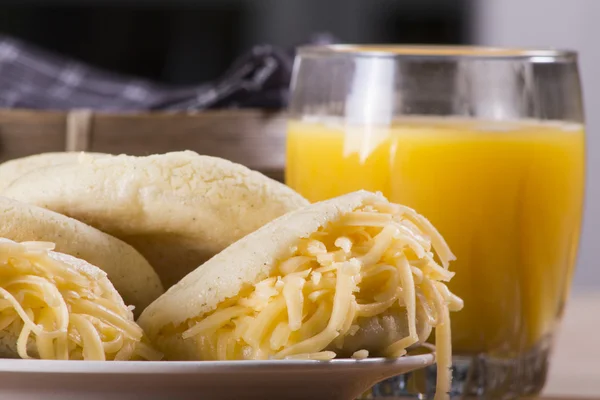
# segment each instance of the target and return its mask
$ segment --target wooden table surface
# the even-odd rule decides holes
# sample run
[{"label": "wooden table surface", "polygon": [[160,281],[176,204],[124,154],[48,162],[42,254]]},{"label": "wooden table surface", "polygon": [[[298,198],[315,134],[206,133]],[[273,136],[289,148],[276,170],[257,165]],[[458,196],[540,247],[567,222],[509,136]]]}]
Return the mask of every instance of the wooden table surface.
[{"label": "wooden table surface", "polygon": [[593,293],[577,293],[572,296],[568,303],[563,322],[561,326],[551,361],[550,371],[547,384],[544,391],[544,395],[549,398],[588,399],[600,399],[600,347],[597,342],[600,338],[600,292]]}]

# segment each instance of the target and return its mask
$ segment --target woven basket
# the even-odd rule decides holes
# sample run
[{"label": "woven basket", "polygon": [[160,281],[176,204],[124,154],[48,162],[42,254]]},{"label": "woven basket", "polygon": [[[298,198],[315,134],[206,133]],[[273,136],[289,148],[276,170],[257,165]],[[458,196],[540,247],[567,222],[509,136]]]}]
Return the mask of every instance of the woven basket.
[{"label": "woven basket", "polygon": [[33,154],[56,151],[89,151],[119,154],[143,155],[182,150],[192,150],[202,154],[225,158],[261,172],[282,182],[285,157],[285,117],[284,113],[255,110],[225,110],[190,113],[169,113],[157,112],[130,114],[108,114],[96,113],[86,110],[75,110],[68,112],[57,112],[30,110],[0,110],[0,162]]}]

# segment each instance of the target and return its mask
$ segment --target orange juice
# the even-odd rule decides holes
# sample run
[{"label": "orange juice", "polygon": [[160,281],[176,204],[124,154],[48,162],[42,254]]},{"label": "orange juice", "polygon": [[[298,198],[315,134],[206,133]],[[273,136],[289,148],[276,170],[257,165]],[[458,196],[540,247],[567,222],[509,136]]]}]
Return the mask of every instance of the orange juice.
[{"label": "orange juice", "polygon": [[313,202],[360,189],[380,191],[392,201],[410,206],[429,218],[447,240],[457,258],[451,267],[456,273],[449,287],[466,302],[464,309],[452,316],[453,347],[457,354],[489,353],[502,357],[512,357],[530,349],[553,330],[570,284],[579,240],[584,184],[584,131],[581,125],[529,121],[509,122],[492,122],[438,118],[398,120],[389,127],[374,128],[345,126],[334,121],[290,121],[288,131],[286,179],[288,184]]}]

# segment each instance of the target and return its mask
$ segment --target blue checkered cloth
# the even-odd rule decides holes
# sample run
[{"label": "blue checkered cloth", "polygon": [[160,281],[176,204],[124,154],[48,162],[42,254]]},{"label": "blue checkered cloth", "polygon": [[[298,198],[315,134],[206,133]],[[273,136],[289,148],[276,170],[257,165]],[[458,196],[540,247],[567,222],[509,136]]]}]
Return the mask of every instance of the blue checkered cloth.
[{"label": "blue checkered cloth", "polygon": [[[254,108],[279,109],[286,106],[293,62],[294,52],[267,45],[254,47],[249,53],[242,55],[217,81],[186,87],[174,87],[134,77],[121,75],[102,70],[78,61],[46,51],[26,42],[10,37],[0,35],[0,108],[18,108],[64,110],[81,108],[101,111],[184,110],[196,110],[220,108]],[[317,43],[330,42],[326,35],[313,38],[310,42]]]}]

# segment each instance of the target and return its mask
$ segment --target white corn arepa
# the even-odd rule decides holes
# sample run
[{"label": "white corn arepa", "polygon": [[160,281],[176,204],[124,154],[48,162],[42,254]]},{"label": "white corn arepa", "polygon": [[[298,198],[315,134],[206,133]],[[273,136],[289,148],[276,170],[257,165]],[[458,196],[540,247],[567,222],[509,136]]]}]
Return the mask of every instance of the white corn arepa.
[{"label": "white corn arepa", "polygon": [[[358,191],[329,200],[313,204],[280,217],[234,243],[189,274],[144,310],[138,321],[155,346],[164,353],[167,359],[176,360],[187,360],[202,359],[196,337],[185,338],[184,331],[191,329],[188,321],[202,321],[203,316],[216,310],[220,304],[245,292],[260,282],[272,276],[279,264],[288,259],[297,251],[299,242],[303,239],[308,239],[320,229],[338,221],[358,208],[375,204],[391,204],[381,194],[364,191]],[[419,332],[419,339],[422,343],[432,333],[426,317],[417,307],[416,323]],[[409,335],[405,320],[406,311],[402,308],[400,316],[394,316],[399,330],[398,335]],[[441,247],[448,250],[443,256],[453,258],[445,243],[441,243]],[[384,329],[377,328],[384,337],[391,337]],[[362,341],[361,332],[351,335]]]},{"label": "white corn arepa", "polygon": [[21,176],[40,168],[69,163],[76,163],[88,157],[94,158],[106,156],[108,154],[88,152],[49,152],[13,159],[0,164],[0,191],[4,189]]},{"label": "white corn arepa", "polygon": [[283,214],[309,204],[306,200],[290,188],[246,167],[223,159],[199,155],[192,150],[140,157],[123,155],[85,160],[77,164],[65,164],[34,171],[18,179],[3,191],[3,195],[61,213],[84,222],[125,241],[142,253],[158,273],[165,287],[169,287],[199,265],[237,240]]},{"label": "white corn arepa", "polygon": [[17,358],[116,360],[128,360],[134,358],[156,359],[161,356],[145,344],[140,343],[143,338],[143,331],[134,321],[134,316],[107,276],[106,272],[82,259],[51,250],[52,242],[16,242],[0,237],[0,304],[0,357]]},{"label": "white corn arepa", "polygon": [[237,295],[244,286],[252,285],[269,276],[278,261],[289,257],[300,238],[306,238],[328,223],[364,204],[376,201],[387,201],[383,196],[365,191],[359,191],[330,200],[312,204],[311,206],[284,215],[234,243],[192,272],[171,288],[145,309],[138,321],[151,339],[158,335],[161,328],[169,324],[178,325],[191,318],[197,318],[215,309],[222,302]]},{"label": "white corn arepa", "polygon": [[164,292],[159,277],[145,258],[133,248],[122,241],[77,220],[49,210],[3,197],[0,197],[0,237],[9,239],[17,242],[36,241],[45,241],[55,243],[55,251],[76,257],[96,266],[106,273],[127,304],[135,306],[137,315],[149,304]]}]

